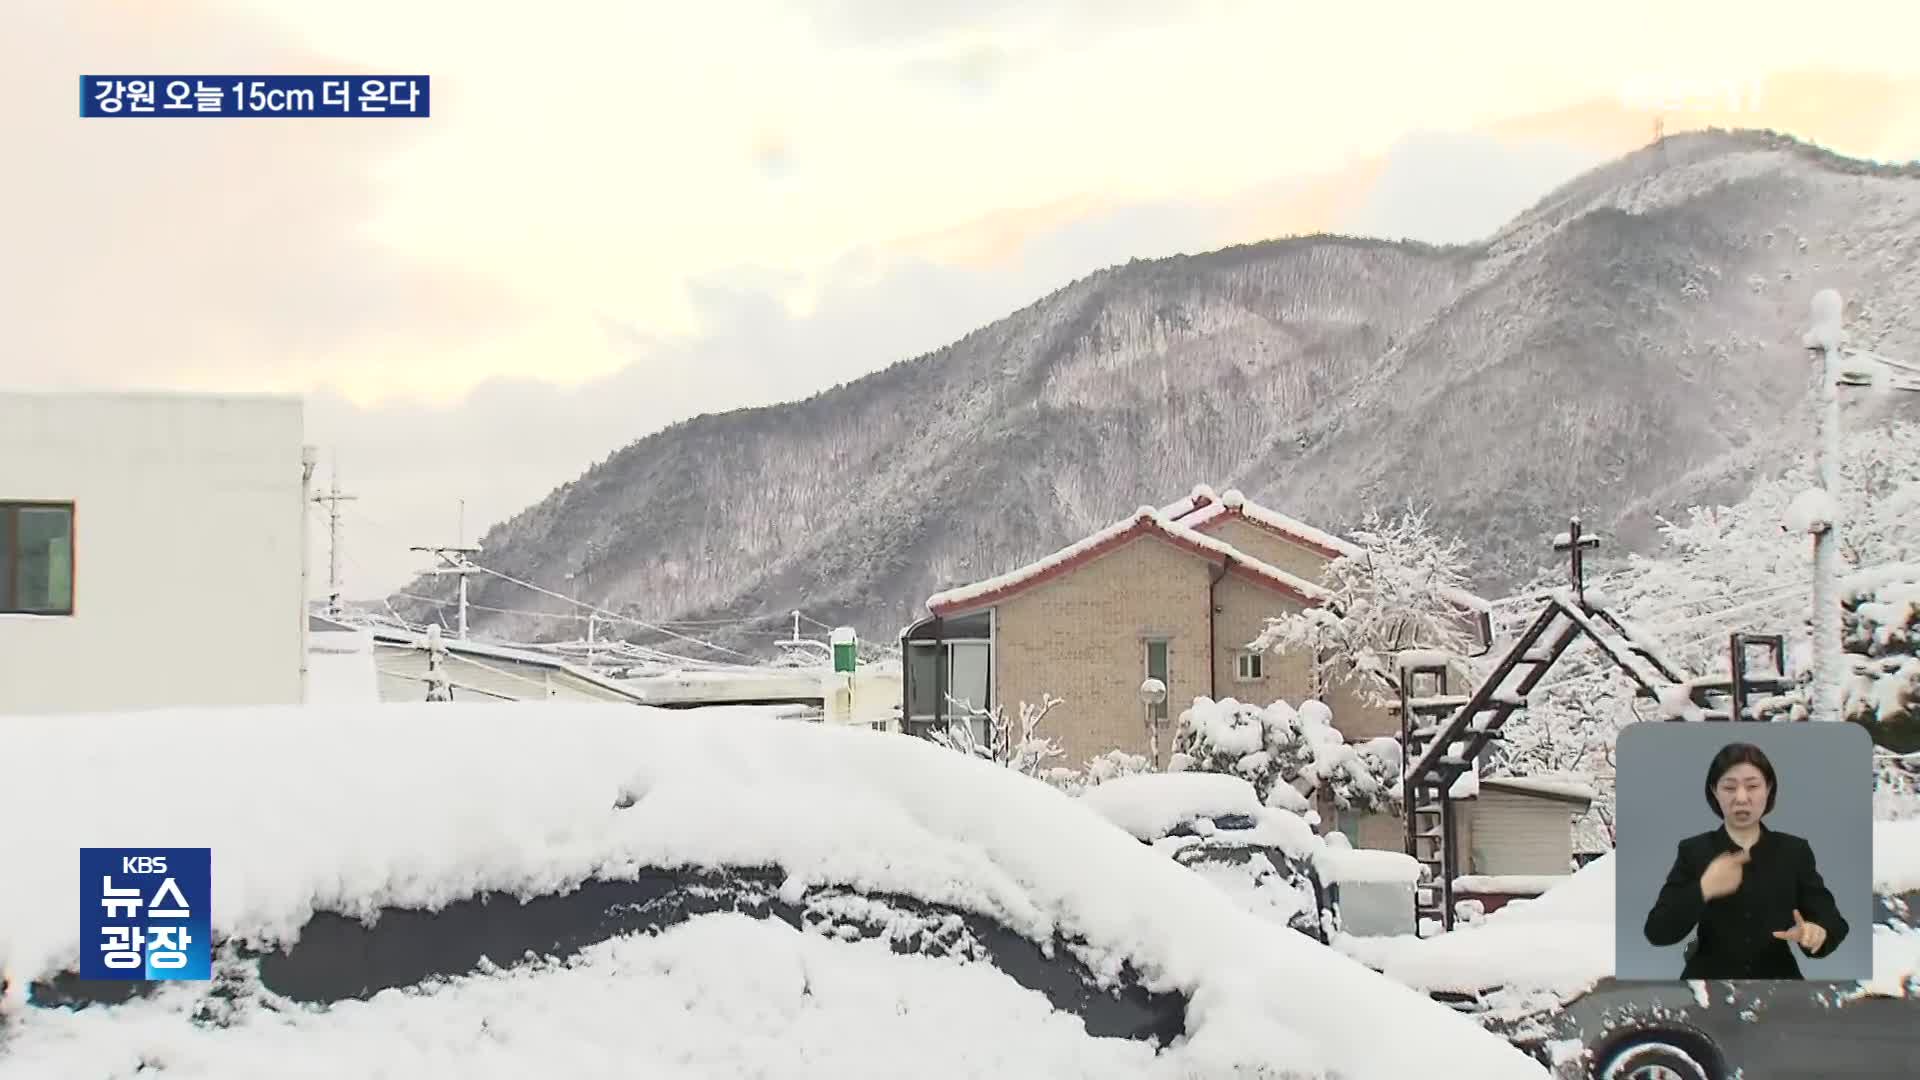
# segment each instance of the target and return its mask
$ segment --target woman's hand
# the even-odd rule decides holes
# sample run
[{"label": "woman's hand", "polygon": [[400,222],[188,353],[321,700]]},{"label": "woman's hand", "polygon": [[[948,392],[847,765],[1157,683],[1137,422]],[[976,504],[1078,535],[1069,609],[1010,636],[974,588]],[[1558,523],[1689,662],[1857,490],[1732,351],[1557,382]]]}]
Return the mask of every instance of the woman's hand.
[{"label": "woman's hand", "polygon": [[1799,911],[1793,911],[1794,925],[1791,929],[1772,932],[1775,938],[1799,944],[1805,953],[1810,955],[1817,952],[1826,941],[1827,931],[1818,924],[1805,921]]},{"label": "woman's hand", "polygon": [[1749,851],[1742,849],[1736,852],[1722,854],[1711,861],[1700,880],[1700,886],[1703,899],[1709,901],[1729,895],[1738,890],[1743,880],[1744,867],[1750,859]]}]

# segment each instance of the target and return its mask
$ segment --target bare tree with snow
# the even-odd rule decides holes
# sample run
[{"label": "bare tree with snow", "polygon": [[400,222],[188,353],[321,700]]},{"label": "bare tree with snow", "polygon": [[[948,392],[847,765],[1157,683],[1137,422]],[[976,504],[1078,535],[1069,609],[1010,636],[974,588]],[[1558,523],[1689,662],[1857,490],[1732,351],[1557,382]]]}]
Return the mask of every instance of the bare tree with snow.
[{"label": "bare tree with snow", "polygon": [[1435,533],[1424,513],[1415,510],[1390,521],[1371,511],[1351,537],[1362,550],[1335,558],[1326,565],[1321,583],[1335,595],[1329,604],[1269,619],[1265,631],[1254,641],[1254,649],[1313,655],[1314,696],[1323,697],[1337,683],[1350,679],[1364,698],[1379,705],[1397,697],[1386,677],[1397,654],[1410,649],[1435,650],[1463,656],[1474,644],[1470,621],[1462,604],[1470,566],[1463,540]]},{"label": "bare tree with snow", "polygon": [[1043,778],[1055,768],[1051,763],[1065,755],[1057,740],[1037,734],[1045,718],[1062,700],[1046,694],[1040,704],[1020,702],[1018,720],[1008,717],[1004,707],[997,706],[990,710],[969,707],[956,700],[948,699],[963,711],[949,721],[945,731],[934,730],[930,736],[936,743],[972,756],[977,756],[1036,778]]}]

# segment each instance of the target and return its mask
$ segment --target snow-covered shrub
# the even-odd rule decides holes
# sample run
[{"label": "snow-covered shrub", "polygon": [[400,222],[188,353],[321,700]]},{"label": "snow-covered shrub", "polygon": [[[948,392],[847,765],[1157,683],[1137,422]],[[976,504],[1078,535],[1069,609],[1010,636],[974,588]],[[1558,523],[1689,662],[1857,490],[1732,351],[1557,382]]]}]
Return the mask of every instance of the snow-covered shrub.
[{"label": "snow-covered shrub", "polygon": [[1200,697],[1181,714],[1175,733],[1171,769],[1225,773],[1249,780],[1264,804],[1299,811],[1324,791],[1338,808],[1366,813],[1388,810],[1399,803],[1401,758],[1397,741],[1387,737],[1350,745],[1332,723],[1332,712],[1320,701],[1306,701],[1297,709],[1280,700],[1263,708],[1229,698],[1216,701]]},{"label": "snow-covered shrub", "polygon": [[1854,574],[1842,585],[1843,643],[1852,663],[1845,686],[1844,706],[1847,719],[1876,728],[1876,743],[1899,752],[1920,752],[1920,564],[1894,564]]},{"label": "snow-covered shrub", "polygon": [[1465,543],[1458,537],[1442,537],[1431,529],[1423,513],[1412,512],[1390,522],[1371,511],[1352,537],[1360,549],[1331,560],[1322,573],[1321,584],[1334,594],[1330,604],[1272,618],[1252,646],[1257,650],[1312,655],[1316,692],[1322,695],[1338,682],[1350,680],[1362,697],[1378,705],[1395,697],[1391,681],[1394,655],[1414,648],[1461,654],[1470,652],[1475,640],[1462,604],[1469,568]]}]

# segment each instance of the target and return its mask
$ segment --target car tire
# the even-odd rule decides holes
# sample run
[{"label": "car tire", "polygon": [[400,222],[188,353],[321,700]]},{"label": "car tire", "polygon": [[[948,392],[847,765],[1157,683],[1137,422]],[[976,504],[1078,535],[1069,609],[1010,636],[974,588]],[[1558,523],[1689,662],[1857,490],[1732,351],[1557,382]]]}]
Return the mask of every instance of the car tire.
[{"label": "car tire", "polygon": [[1593,1073],[1596,1080],[1721,1080],[1720,1071],[1695,1048],[1666,1036],[1653,1036],[1633,1040],[1614,1049],[1598,1064]]}]

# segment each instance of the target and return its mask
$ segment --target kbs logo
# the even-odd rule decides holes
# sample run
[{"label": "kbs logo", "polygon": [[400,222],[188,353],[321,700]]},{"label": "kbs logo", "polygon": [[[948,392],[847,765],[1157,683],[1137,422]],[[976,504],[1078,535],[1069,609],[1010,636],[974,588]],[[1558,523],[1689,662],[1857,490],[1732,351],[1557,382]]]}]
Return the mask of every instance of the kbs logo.
[{"label": "kbs logo", "polygon": [[211,975],[210,848],[143,849],[85,848],[80,850],[81,896],[81,978],[115,980],[207,980]]}]

